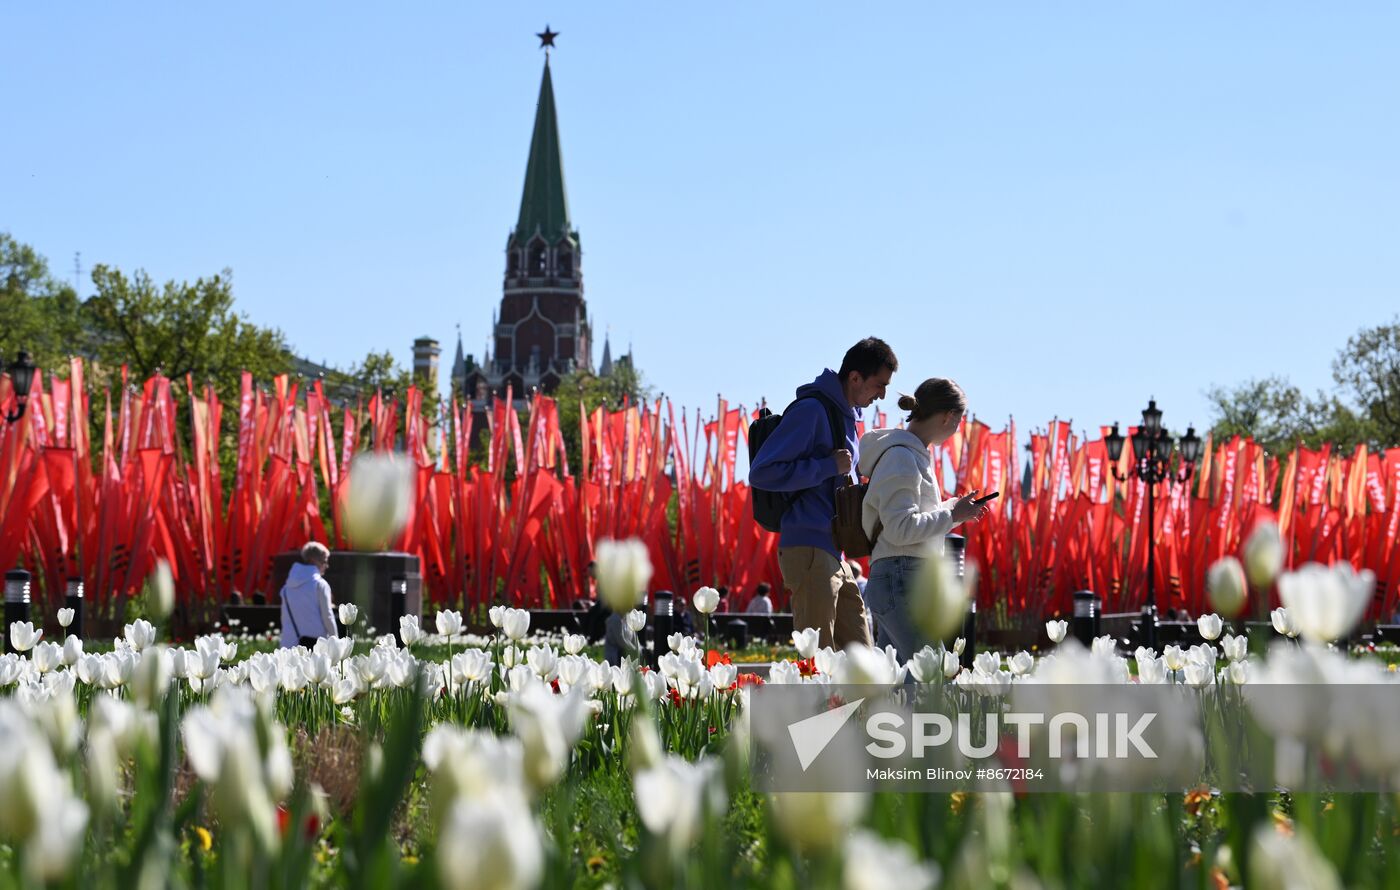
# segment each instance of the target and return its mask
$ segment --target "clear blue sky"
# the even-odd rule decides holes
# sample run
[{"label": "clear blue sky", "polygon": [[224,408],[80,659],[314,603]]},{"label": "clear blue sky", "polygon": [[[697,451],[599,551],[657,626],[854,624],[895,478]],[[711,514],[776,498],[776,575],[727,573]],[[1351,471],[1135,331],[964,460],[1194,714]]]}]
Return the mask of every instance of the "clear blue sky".
[{"label": "clear blue sky", "polygon": [[999,426],[1013,413],[1022,429],[1070,416],[1078,429],[1135,415],[1154,393],[1173,429],[1207,422],[1205,387],[1280,372],[1309,390],[1330,384],[1330,358],[1357,328],[1390,320],[1400,303],[1400,7],[1390,3],[892,3],[821,8],[808,3],[6,4],[0,15],[7,122],[0,144],[0,227],[46,254],[58,274],[72,277],[73,253],[166,280],[233,269],[238,306],[256,322],[281,327],[302,355],[344,365],[386,347],[407,365],[414,336],[438,337],[449,362],[458,321],[468,350],[480,355],[500,293],[506,236],[516,217],[543,57],[532,34],[548,23],[561,33],[553,65],[571,213],[583,239],[586,294],[599,330],[610,327],[615,350],[630,343],[649,382],[681,404],[712,411],[717,392],[735,401],[780,400],[869,332],[888,338],[902,361],[896,389],[936,374],[961,381],[977,414]]}]

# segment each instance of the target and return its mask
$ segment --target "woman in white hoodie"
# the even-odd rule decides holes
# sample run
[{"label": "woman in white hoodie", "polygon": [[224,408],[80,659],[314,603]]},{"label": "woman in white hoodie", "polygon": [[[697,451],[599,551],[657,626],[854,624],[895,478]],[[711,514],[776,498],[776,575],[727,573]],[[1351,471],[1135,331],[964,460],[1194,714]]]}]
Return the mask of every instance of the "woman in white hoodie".
[{"label": "woman in white hoodie", "polygon": [[282,619],[281,646],[287,648],[303,645],[309,646],[322,636],[338,637],[337,625],[332,612],[331,588],[323,576],[329,564],[329,549],[318,542],[308,542],[301,550],[301,562],[292,566],[285,584],[280,592]]},{"label": "woman in white hoodie", "polygon": [[932,377],[921,384],[912,396],[902,395],[897,406],[909,413],[905,429],[872,430],[861,438],[859,472],[871,480],[863,502],[863,525],[867,536],[875,541],[864,599],[877,624],[877,646],[893,645],[902,661],[929,643],[911,616],[907,594],[925,557],[942,551],[944,536],[956,525],[982,517],[987,509],[974,503],[975,491],[958,498],[944,498],[928,447],[942,443],[955,433],[966,409],[966,396],[955,381]]}]

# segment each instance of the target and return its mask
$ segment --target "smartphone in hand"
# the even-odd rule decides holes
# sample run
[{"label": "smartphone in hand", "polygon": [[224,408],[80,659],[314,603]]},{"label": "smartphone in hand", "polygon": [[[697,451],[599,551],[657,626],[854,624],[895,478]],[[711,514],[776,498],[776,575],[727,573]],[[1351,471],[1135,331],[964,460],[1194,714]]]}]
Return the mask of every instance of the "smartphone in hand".
[{"label": "smartphone in hand", "polygon": [[995,491],[990,494],[980,498],[976,498],[972,501],[975,505],[980,506],[985,504],[998,497],[999,497],[1000,491]]}]

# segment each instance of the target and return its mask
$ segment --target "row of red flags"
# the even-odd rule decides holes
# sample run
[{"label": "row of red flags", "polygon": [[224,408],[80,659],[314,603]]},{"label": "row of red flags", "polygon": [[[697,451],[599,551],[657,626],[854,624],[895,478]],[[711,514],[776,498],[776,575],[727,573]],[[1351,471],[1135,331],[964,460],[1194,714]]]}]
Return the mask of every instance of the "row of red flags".
[{"label": "row of red flags", "polygon": [[[597,409],[579,418],[580,465],[569,467],[557,401],[534,393],[519,411],[510,396],[490,402],[476,436],[486,448],[483,463],[469,460],[475,426],[470,406],[451,401],[431,424],[415,388],[401,401],[376,395],[352,408],[332,404],[317,382],[306,388],[282,376],[265,392],[246,374],[230,418],[213,390],[158,376],[101,396],[101,445],[93,443],[83,363],[74,359],[67,379],[36,377],[24,420],[0,427],[0,566],[23,564],[40,575],[45,596],[57,597],[67,577],[80,575],[96,600],[135,593],[159,558],[171,563],[180,597],[207,600],[268,589],[272,557],[312,539],[346,548],[340,521],[353,456],[362,451],[404,451],[415,468],[411,518],[390,547],[420,556],[427,595],[434,602],[468,605],[506,601],[526,607],[566,607],[588,590],[586,569],[599,539],[637,537],[647,543],[655,570],[651,588],[689,592],[703,584],[729,586],[732,608],[741,610],[761,580],[781,591],[776,538],[752,521],[749,489],[737,470],[752,412],[720,400],[714,417],[688,416],[664,400]],[[1203,576],[1214,559],[1237,551],[1256,521],[1274,519],[1284,534],[1288,563],[1347,560],[1377,572],[1373,617],[1391,615],[1400,589],[1400,449],[1378,452],[1297,449],[1280,459],[1248,439],[1210,442],[1192,478],[1158,485],[1150,525],[1146,485],[1117,479],[1131,468],[1131,445],[1113,468],[1102,437],[1077,436],[1058,419],[1021,448],[1013,422],[999,432],[974,419],[933,453],[952,493],[973,489],[1002,492],[991,514],[967,531],[969,556],[979,567],[979,607],[1014,620],[1069,610],[1073,590],[1101,592],[1110,612],[1140,606],[1152,550],[1158,607],[1208,612]],[[225,483],[220,457],[231,456],[234,478]],[[15,407],[6,382],[0,407]]]}]

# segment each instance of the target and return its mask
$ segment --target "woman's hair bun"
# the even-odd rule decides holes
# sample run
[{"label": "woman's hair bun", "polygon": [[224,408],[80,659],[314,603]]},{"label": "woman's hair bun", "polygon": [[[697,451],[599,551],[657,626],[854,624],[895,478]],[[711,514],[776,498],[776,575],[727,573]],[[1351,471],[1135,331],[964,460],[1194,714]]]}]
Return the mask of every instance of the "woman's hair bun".
[{"label": "woman's hair bun", "polygon": [[907,411],[913,411],[918,407],[918,402],[915,397],[908,395],[901,395],[897,403],[900,410]]}]

